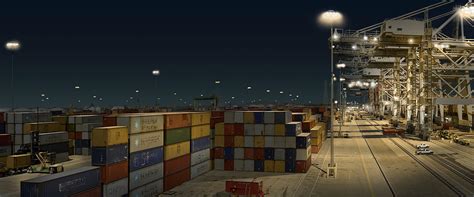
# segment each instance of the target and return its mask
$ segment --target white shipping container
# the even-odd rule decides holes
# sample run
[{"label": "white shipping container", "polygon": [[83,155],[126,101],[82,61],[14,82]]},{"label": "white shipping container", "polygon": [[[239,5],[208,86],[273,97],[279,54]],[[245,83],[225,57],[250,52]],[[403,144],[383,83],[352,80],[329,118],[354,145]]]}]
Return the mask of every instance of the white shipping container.
[{"label": "white shipping container", "polygon": [[155,131],[159,131],[163,130],[164,126],[164,120],[163,115],[153,114],[124,114],[126,115],[121,115],[117,117],[117,125],[121,126],[125,126],[129,128],[129,133],[133,134],[134,133],[138,133]]},{"label": "white shipping container", "polygon": [[234,114],[234,122],[237,123],[242,123],[244,122],[243,113],[242,111],[236,111]]},{"label": "white shipping container", "polygon": [[224,123],[234,123],[234,111],[225,111],[224,116]]},{"label": "white shipping container", "polygon": [[268,136],[272,136],[275,135],[274,124],[266,124],[264,130],[264,135]]},{"label": "white shipping container", "polygon": [[274,148],[274,160],[285,160],[285,149],[280,148],[276,148],[275,150]]},{"label": "white shipping container", "polygon": [[0,149],[0,157],[2,157],[6,156],[11,155],[11,146],[1,146]]},{"label": "white shipping container", "polygon": [[199,164],[205,161],[210,160],[210,149],[205,149],[191,154],[191,166],[198,164]]},{"label": "white shipping container", "polygon": [[42,122],[47,122],[51,121],[51,114],[48,112],[8,112],[7,115],[7,123],[18,123],[22,124],[23,123]]},{"label": "white shipping container", "polygon": [[254,124],[244,124],[244,135],[249,136],[255,135],[254,134]]},{"label": "white shipping container", "polygon": [[264,135],[264,131],[265,127],[264,124],[255,124],[254,127],[254,135],[259,136]]},{"label": "white shipping container", "polygon": [[273,136],[266,136],[264,137],[265,141],[264,147],[267,148],[273,148],[274,146],[274,141],[275,137]]},{"label": "white shipping container", "polygon": [[254,147],[254,137],[252,136],[244,136],[244,147],[248,147],[250,148]]},{"label": "white shipping container", "polygon": [[130,171],[129,177],[130,181],[129,185],[131,190],[152,182],[162,178],[163,176],[163,162],[158,164],[147,167],[131,172]]},{"label": "white shipping container", "polygon": [[6,128],[6,132],[9,134],[15,134],[15,124],[7,124]]},{"label": "white shipping container", "polygon": [[193,179],[211,170],[211,166],[210,162],[212,162],[209,160],[207,161],[206,161],[191,167],[191,179]]},{"label": "white shipping container", "polygon": [[83,139],[90,139],[91,133],[92,132],[81,132],[82,138]]},{"label": "white shipping container", "polygon": [[14,124],[15,126],[15,134],[23,134],[23,124]]},{"label": "white shipping container", "polygon": [[217,170],[224,170],[224,160],[222,159],[214,159],[214,169]]},{"label": "white shipping container", "polygon": [[108,184],[104,184],[103,187],[103,197],[119,197],[128,193],[128,178],[123,178],[125,179],[121,179]]},{"label": "white shipping container", "polygon": [[286,148],[285,141],[285,137],[279,136],[275,136],[274,139],[274,147],[277,148]]},{"label": "white shipping container", "polygon": [[309,148],[303,149],[296,149],[296,160],[306,161],[310,156],[311,158],[311,146],[307,147]]},{"label": "white shipping container", "polygon": [[244,159],[244,148],[234,148],[234,159]]},{"label": "white shipping container", "polygon": [[244,170],[247,171],[254,171],[254,160],[244,160]]},{"label": "white shipping container", "polygon": [[274,116],[274,112],[268,111],[266,112],[264,112],[264,123],[268,124],[272,124],[276,121],[273,120],[275,119]]},{"label": "white shipping container", "polygon": [[140,187],[130,192],[129,196],[132,197],[153,197],[157,196],[163,192],[163,180],[161,179]]},{"label": "white shipping container", "polygon": [[39,144],[42,145],[57,143],[64,142],[68,142],[68,133],[66,132],[61,131],[61,132],[42,133],[39,134]]},{"label": "white shipping container", "polygon": [[23,136],[23,143],[26,144],[31,143],[31,135],[27,134],[26,134],[24,135]]},{"label": "white shipping container", "polygon": [[296,137],[287,137],[289,136],[285,137],[285,147],[288,148],[296,148]]},{"label": "white shipping container", "polygon": [[80,155],[88,156],[86,155],[90,155],[90,148],[81,148],[82,150],[82,154]]},{"label": "white shipping container", "polygon": [[164,142],[164,136],[163,131],[155,131],[157,132],[138,133],[130,135],[130,151],[131,153],[140,151],[144,150],[163,146]]},{"label": "white shipping container", "polygon": [[234,170],[237,171],[244,171],[245,167],[244,169],[244,160],[234,160]]}]

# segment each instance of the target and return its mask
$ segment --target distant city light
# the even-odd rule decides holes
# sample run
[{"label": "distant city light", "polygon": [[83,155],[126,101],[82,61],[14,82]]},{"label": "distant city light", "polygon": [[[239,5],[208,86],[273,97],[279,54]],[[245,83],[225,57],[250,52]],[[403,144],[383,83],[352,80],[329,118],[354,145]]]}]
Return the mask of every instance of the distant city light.
[{"label": "distant city light", "polygon": [[216,84],[220,84],[222,82],[220,80],[216,80],[215,83]]},{"label": "distant city light", "polygon": [[249,86],[248,85],[247,90],[251,90],[252,88],[253,87]]},{"label": "distant city light", "polygon": [[80,86],[77,85],[73,88],[77,89],[80,89]]},{"label": "distant city light", "polygon": [[155,70],[153,70],[152,73],[154,76],[158,76],[160,73],[161,72],[157,69]]},{"label": "distant city light", "polygon": [[16,51],[20,49],[21,45],[19,41],[13,40],[14,41],[9,41],[5,44],[5,48],[10,51]]},{"label": "distant city light", "polygon": [[270,90],[268,89],[265,91],[268,93],[270,93]]},{"label": "distant city light", "polygon": [[137,93],[141,92],[137,89],[137,90],[134,91]]},{"label": "distant city light", "polygon": [[45,94],[41,94],[41,97],[45,97]]}]

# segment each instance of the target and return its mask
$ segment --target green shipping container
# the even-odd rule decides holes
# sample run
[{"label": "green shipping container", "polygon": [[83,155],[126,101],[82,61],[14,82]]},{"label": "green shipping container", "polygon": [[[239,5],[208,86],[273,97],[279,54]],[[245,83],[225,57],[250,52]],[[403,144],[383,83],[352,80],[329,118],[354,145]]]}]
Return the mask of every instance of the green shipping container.
[{"label": "green shipping container", "polygon": [[70,132],[74,132],[75,130],[75,124],[67,124],[66,130]]},{"label": "green shipping container", "polygon": [[189,141],[191,138],[191,129],[190,127],[186,127],[184,128],[179,128],[175,129],[165,130],[165,145],[175,144],[180,142]]}]

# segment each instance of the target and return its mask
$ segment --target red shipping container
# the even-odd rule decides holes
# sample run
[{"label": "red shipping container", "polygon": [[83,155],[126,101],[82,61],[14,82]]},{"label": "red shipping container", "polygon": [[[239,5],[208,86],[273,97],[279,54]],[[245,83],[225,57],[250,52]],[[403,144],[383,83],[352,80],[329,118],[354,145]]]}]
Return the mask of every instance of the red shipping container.
[{"label": "red shipping container", "polygon": [[210,126],[212,130],[213,129],[215,128],[215,124],[218,123],[224,122],[224,117],[212,117],[210,122]]},{"label": "red shipping container", "polygon": [[234,125],[234,135],[237,136],[244,136],[244,124],[241,124],[237,123],[235,124]]},{"label": "red shipping container", "polygon": [[254,148],[254,160],[265,160],[264,148]]},{"label": "red shipping container", "polygon": [[0,123],[5,123],[6,119],[5,121],[5,113],[4,112],[0,112]]},{"label": "red shipping container", "polygon": [[210,160],[214,160],[214,148],[211,148],[210,151]]},{"label": "red shipping container", "polygon": [[225,191],[230,193],[233,195],[254,196],[264,196],[263,189],[263,182],[261,181],[250,181],[226,181],[226,189]]},{"label": "red shipping container", "polygon": [[211,117],[224,117],[224,115],[225,111],[211,111]]},{"label": "red shipping container", "polygon": [[128,160],[126,160],[120,162],[100,167],[101,182],[105,184],[111,183],[112,182],[123,178],[128,177]]},{"label": "red shipping container", "polygon": [[0,146],[6,146],[11,145],[11,135],[9,134],[0,134]]},{"label": "red shipping container", "polygon": [[71,195],[71,197],[101,197],[102,195],[102,188],[103,187],[99,186],[98,187],[85,191],[75,194]]},{"label": "red shipping container", "polygon": [[167,176],[178,172],[190,167],[191,154],[188,154],[171,160],[165,161],[164,162],[164,175]]},{"label": "red shipping container", "polygon": [[73,139],[82,139],[82,132],[75,132],[75,138]]},{"label": "red shipping container", "polygon": [[233,171],[234,169],[234,160],[224,160],[224,170],[227,171]]},{"label": "red shipping container", "polygon": [[214,149],[214,158],[217,159],[224,159],[224,148],[221,148],[217,147],[215,148]]},{"label": "red shipping container", "polygon": [[306,173],[309,169],[311,165],[311,157],[306,161],[299,161],[301,160],[296,161],[296,168],[295,172],[298,173]]},{"label": "red shipping container", "polygon": [[178,112],[176,113],[166,113],[165,116],[165,129],[182,128],[191,126],[191,115],[188,113],[182,113]]},{"label": "red shipping container", "polygon": [[164,191],[167,191],[172,189],[175,187],[180,185],[185,182],[190,180],[190,168],[188,168],[184,170],[171,175],[167,176],[164,177]]},{"label": "red shipping container", "polygon": [[255,156],[254,158],[254,148],[245,148],[244,151],[244,159],[253,160],[254,160]]},{"label": "red shipping container", "polygon": [[320,146],[312,145],[311,148],[311,152],[314,153],[318,153],[320,148],[318,147]]},{"label": "red shipping container", "polygon": [[104,127],[113,126],[117,126],[117,120],[116,116],[104,116],[103,119],[103,125]]},{"label": "red shipping container", "polygon": [[233,136],[234,134],[234,124],[224,124],[224,135],[229,136]]},{"label": "red shipping container", "polygon": [[234,147],[234,136],[224,136],[224,146],[227,147]]},{"label": "red shipping container", "polygon": [[75,132],[68,132],[68,139],[75,139]]}]

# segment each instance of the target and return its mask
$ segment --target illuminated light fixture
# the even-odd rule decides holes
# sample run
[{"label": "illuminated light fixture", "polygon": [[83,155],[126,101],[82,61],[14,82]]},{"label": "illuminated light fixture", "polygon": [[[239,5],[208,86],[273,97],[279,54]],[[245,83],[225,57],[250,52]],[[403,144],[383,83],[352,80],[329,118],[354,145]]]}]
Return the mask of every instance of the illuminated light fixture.
[{"label": "illuminated light fixture", "polygon": [[339,102],[336,100],[333,102],[336,104]]},{"label": "illuminated light fixture", "polygon": [[340,77],[342,78],[338,79],[342,82],[343,81],[345,81],[345,78]]},{"label": "illuminated light fixture", "polygon": [[283,91],[278,92],[281,94],[282,94],[285,92]]},{"label": "illuminated light fixture", "polygon": [[270,93],[270,90],[268,89],[265,91],[268,93]]},{"label": "illuminated light fixture", "polygon": [[45,94],[41,94],[41,97],[45,97]]},{"label": "illuminated light fixture", "polygon": [[336,64],[336,67],[339,68],[344,68],[347,66],[343,63],[339,64]]},{"label": "illuminated light fixture", "polygon": [[335,47],[335,45],[332,45],[333,50]]},{"label": "illuminated light fixture", "polygon": [[366,87],[368,87],[370,84],[367,82],[363,82],[363,86]]},{"label": "illuminated light fixture", "polygon": [[9,41],[5,44],[5,48],[10,51],[16,51],[20,49],[21,47],[21,45],[19,41],[13,40],[14,41]]},{"label": "illuminated light fixture", "polygon": [[157,69],[155,70],[153,70],[152,73],[154,76],[158,76],[160,73],[161,72]]},{"label": "illuminated light fixture", "polygon": [[251,90],[252,88],[253,87],[249,86],[248,85],[247,90]]},{"label": "illuminated light fixture", "polygon": [[352,50],[357,50],[358,46],[357,48],[357,45],[352,45],[351,49],[352,47]]},{"label": "illuminated light fixture", "polygon": [[222,82],[220,80],[216,80],[215,83],[216,84],[220,84]]},{"label": "illuminated light fixture", "polygon": [[393,97],[394,101],[399,101],[401,99],[397,96],[395,96]]},{"label": "illuminated light fixture", "polygon": [[414,39],[410,38],[408,41],[409,44],[414,44]]},{"label": "illuminated light fixture", "polygon": [[374,42],[377,42],[378,40],[377,36],[376,38],[375,36],[373,39]]},{"label": "illuminated light fixture", "polygon": [[233,97],[232,95],[231,99],[235,99],[234,95]]},{"label": "illuminated light fixture", "polygon": [[458,10],[459,13],[461,17],[468,18],[474,17],[474,6],[470,2],[468,3],[464,6]]},{"label": "illuminated light fixture", "polygon": [[359,87],[363,87],[361,86],[363,85],[361,81],[356,81],[355,85]]},{"label": "illuminated light fixture", "polygon": [[368,36],[364,35],[363,38],[364,41],[367,41],[368,40]]},{"label": "illuminated light fixture", "polygon": [[73,88],[77,89],[80,89],[80,86],[76,86]]},{"label": "illuminated light fixture", "polygon": [[434,47],[439,49],[443,49],[451,47],[447,44],[435,44]]},{"label": "illuminated light fixture", "polygon": [[370,83],[370,87],[373,88],[375,88],[377,84],[375,81],[371,81]]},{"label": "illuminated light fixture", "polygon": [[340,36],[339,38],[339,35],[336,33],[335,32],[332,38],[334,40],[339,40]]},{"label": "illuminated light fixture", "polygon": [[337,81],[337,79],[334,75],[333,80],[333,81]]},{"label": "illuminated light fixture", "polygon": [[339,25],[343,23],[343,15],[339,12],[333,10],[329,10],[327,11],[322,13],[319,17],[319,22],[324,25],[328,26],[332,26]]},{"label": "illuminated light fixture", "polygon": [[137,89],[137,90],[134,91],[137,93],[141,92]]}]

